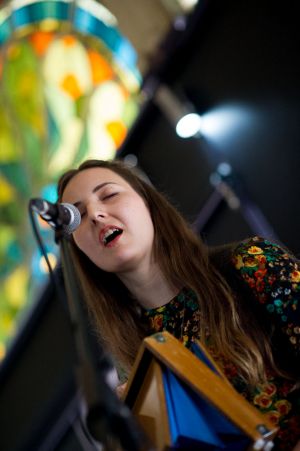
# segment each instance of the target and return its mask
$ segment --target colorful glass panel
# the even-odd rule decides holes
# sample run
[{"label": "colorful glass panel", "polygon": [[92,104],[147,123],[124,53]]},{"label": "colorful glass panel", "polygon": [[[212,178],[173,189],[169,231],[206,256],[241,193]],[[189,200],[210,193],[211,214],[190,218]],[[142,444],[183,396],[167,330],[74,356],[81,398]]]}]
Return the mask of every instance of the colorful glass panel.
[{"label": "colorful glass panel", "polygon": [[[32,304],[44,283],[48,280],[47,270],[29,224],[28,205],[30,197],[41,197],[55,203],[57,197],[55,184],[61,173],[68,167],[88,158],[112,159],[123,141],[139,110],[139,95],[140,77],[135,65],[136,53],[127,40],[122,37],[117,28],[115,18],[104,8],[94,0],[76,1],[67,0],[61,1],[13,0],[0,9],[0,244],[0,359],[4,356],[7,345],[16,332],[19,320]],[[50,259],[54,266],[58,256],[53,231],[44,221],[38,220],[39,228]]]}]

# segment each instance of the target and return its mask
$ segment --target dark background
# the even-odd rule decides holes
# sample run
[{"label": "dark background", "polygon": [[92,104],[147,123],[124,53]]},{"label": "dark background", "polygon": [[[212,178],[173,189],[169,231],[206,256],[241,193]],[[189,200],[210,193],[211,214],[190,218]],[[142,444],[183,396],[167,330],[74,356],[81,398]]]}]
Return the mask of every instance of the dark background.
[{"label": "dark background", "polygon": [[[120,156],[135,154],[141,167],[156,186],[168,195],[190,221],[194,221],[207,202],[213,190],[209,179],[220,161],[229,161],[235,176],[246,193],[246,197],[263,215],[269,227],[262,230],[283,242],[295,252],[300,253],[298,233],[300,229],[299,199],[300,141],[299,133],[300,115],[299,26],[297,20],[296,1],[238,1],[234,0],[216,1],[201,2],[183,31],[173,31],[159,49],[151,71],[145,78],[144,85],[146,91],[151,93],[151,85],[162,83],[191,101],[198,113],[213,116],[219,120],[205,137],[184,139],[177,137],[174,128],[163,113],[150,98],[135,127],[120,151]],[[234,212],[221,203],[219,207],[201,232],[207,243],[218,244],[242,238],[256,231],[245,217],[242,209]]]},{"label": "dark background", "polygon": [[[185,29],[173,29],[159,48],[144,81],[146,100],[139,117],[119,152],[121,158],[135,154],[140,167],[155,185],[169,197],[189,221],[198,223],[197,229],[207,243],[218,244],[240,239],[258,232],[280,240],[299,255],[300,249],[298,234],[300,227],[299,200],[299,119],[300,115],[299,28],[296,1],[238,0],[213,0],[201,2],[187,22]],[[89,449],[86,441],[82,440],[77,420],[79,413],[74,368],[75,356],[70,325],[63,307],[48,286],[0,369],[0,449],[4,451]],[[181,139],[177,137],[174,128],[155,101],[155,87],[164,84],[176,94],[185,96],[204,117],[218,119],[214,127],[200,138]],[[209,179],[222,161],[230,162],[234,176],[225,179],[225,186],[233,188],[232,194],[241,199],[241,207],[233,211],[214,189]]]}]

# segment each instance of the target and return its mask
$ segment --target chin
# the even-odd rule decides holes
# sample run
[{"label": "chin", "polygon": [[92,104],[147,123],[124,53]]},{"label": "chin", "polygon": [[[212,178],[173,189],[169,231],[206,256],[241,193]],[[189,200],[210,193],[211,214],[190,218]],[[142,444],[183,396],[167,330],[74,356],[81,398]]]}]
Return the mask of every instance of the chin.
[{"label": "chin", "polygon": [[106,272],[119,274],[120,273],[124,273],[133,271],[136,269],[136,265],[133,265],[131,261],[126,260],[122,260],[117,263],[108,264],[104,265],[96,264],[99,268]]}]

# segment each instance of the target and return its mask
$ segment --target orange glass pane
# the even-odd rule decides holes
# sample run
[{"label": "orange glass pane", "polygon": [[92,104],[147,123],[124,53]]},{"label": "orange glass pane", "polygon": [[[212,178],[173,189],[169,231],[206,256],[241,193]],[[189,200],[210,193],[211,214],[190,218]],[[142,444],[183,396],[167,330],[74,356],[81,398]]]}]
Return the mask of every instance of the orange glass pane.
[{"label": "orange glass pane", "polygon": [[106,124],[106,128],[109,133],[113,139],[116,145],[117,148],[121,145],[125,138],[127,133],[127,129],[123,122],[119,121],[113,121]]},{"label": "orange glass pane", "polygon": [[92,79],[94,84],[98,84],[102,82],[110,79],[113,78],[114,73],[112,68],[108,63],[101,55],[96,52],[92,50],[87,51],[92,73]]},{"label": "orange glass pane", "polygon": [[70,95],[73,99],[77,99],[82,96],[83,93],[80,87],[76,77],[72,74],[69,74],[65,76],[65,77],[62,81],[61,85],[62,89]]},{"label": "orange glass pane", "polygon": [[66,47],[67,46],[72,46],[76,45],[77,40],[75,39],[77,38],[71,35],[65,35],[67,36],[63,36],[62,39]]},{"label": "orange glass pane", "polygon": [[33,34],[29,36],[29,41],[31,42],[32,46],[37,54],[40,56],[44,55],[49,45],[52,41],[54,37],[54,33],[50,32],[46,32],[38,31],[33,33]]}]

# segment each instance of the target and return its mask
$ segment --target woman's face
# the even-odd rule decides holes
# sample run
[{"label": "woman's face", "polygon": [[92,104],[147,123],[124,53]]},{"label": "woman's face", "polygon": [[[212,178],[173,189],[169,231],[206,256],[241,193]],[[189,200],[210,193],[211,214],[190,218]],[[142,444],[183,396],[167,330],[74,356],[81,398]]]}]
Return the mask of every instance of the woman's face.
[{"label": "woman's face", "polygon": [[118,274],[134,271],[152,263],[152,251],[154,236],[154,230],[152,221],[149,211],[140,195],[118,174],[106,168],[95,167],[84,170],[75,175],[66,186],[63,196],[62,201],[73,204],[78,208],[81,214],[81,224],[73,234],[74,241],[81,250],[101,269]]}]

